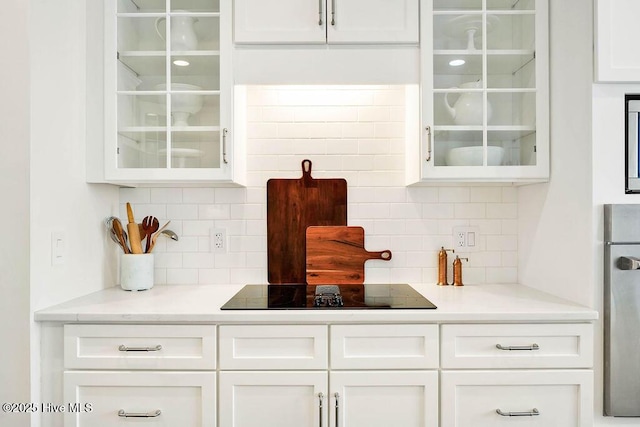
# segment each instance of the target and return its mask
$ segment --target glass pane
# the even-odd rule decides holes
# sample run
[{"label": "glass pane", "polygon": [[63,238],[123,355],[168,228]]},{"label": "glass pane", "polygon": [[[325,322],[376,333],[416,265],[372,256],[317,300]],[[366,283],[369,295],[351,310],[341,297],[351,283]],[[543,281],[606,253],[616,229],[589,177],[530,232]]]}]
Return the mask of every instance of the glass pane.
[{"label": "glass pane", "polygon": [[[436,93],[434,96],[434,118],[436,126],[458,125],[467,126],[481,126],[483,123],[483,93],[479,91],[477,92],[458,92]],[[479,82],[472,82],[463,85],[476,84]]]},{"label": "glass pane", "polygon": [[449,14],[445,15],[434,15],[433,19],[434,23],[434,33],[433,37],[435,50],[443,49],[466,50],[473,51],[482,49],[483,43],[482,39],[483,31],[483,13],[473,14],[453,15]]},{"label": "glass pane", "polygon": [[482,0],[434,0],[433,5],[433,9],[437,11],[446,10],[480,10],[482,7]]},{"label": "glass pane", "polygon": [[162,150],[166,151],[166,139],[167,135],[166,131],[156,130],[151,130],[147,131],[129,131],[119,132],[118,137],[118,168],[166,168],[166,158],[162,158],[158,153]]},{"label": "glass pane", "polygon": [[535,0],[487,0],[487,9],[492,10],[535,10]]},{"label": "glass pane", "polygon": [[488,88],[535,88],[535,59],[533,54],[516,54],[512,55],[487,55],[487,64]]},{"label": "glass pane", "polygon": [[482,77],[482,56],[479,54],[461,54],[459,55],[446,54],[442,55],[434,55],[434,88],[438,89],[455,88],[467,82],[480,80]]},{"label": "glass pane", "polygon": [[488,93],[488,102],[491,107],[492,113],[488,121],[489,125],[525,126],[534,127],[536,118],[536,96],[535,92],[516,92],[512,93]]},{"label": "glass pane", "polygon": [[220,90],[219,70],[220,70],[219,56],[193,56],[185,55],[183,56],[173,56],[171,70],[173,84],[187,84],[197,86],[196,90]]},{"label": "glass pane", "polygon": [[167,123],[166,108],[166,95],[132,95],[118,94],[117,98],[118,118],[118,127],[119,131],[133,127],[153,127],[162,126],[166,127]]},{"label": "glass pane", "polygon": [[[172,168],[219,168],[221,164],[220,153],[220,131],[174,131],[172,134],[172,155],[171,160]],[[166,149],[164,153],[166,156]]]},{"label": "glass pane", "polygon": [[502,147],[504,152],[504,157],[501,164],[507,166],[530,165],[532,166],[536,164],[536,146],[535,148],[536,135],[535,131],[526,130],[526,131],[507,130],[503,131],[488,131],[488,142],[490,146]]},{"label": "glass pane", "polygon": [[[179,52],[201,50],[219,50],[219,38],[220,28],[218,16],[212,17],[202,17],[192,13],[185,12],[181,12],[176,14],[171,14],[168,19],[171,30],[171,38],[170,47],[172,51]],[[166,17],[156,18],[158,26],[155,36],[165,40],[166,38]]]},{"label": "glass pane", "polygon": [[193,12],[220,12],[220,0],[171,0],[171,11],[176,12],[183,10],[187,10]]},{"label": "glass pane", "polygon": [[121,55],[118,70],[118,83],[117,87],[119,91],[130,90],[154,90],[154,86],[160,83],[166,81],[166,58],[163,56],[133,56]]},{"label": "glass pane", "polygon": [[118,13],[151,13],[166,12],[166,0],[118,0]]},{"label": "glass pane", "polygon": [[166,50],[166,43],[163,36],[166,32],[166,23],[164,18],[152,17],[118,17],[117,21],[118,41],[118,52],[137,51],[162,51]]},{"label": "glass pane", "polygon": [[[183,84],[173,84],[174,91],[171,94],[172,126],[177,127],[202,126],[219,126],[219,95],[205,95],[197,92],[194,86]],[[186,93],[179,93],[183,91]]]},{"label": "glass pane", "polygon": [[434,164],[437,166],[480,166],[483,164],[482,135],[482,131],[436,131],[433,136],[434,138]]},{"label": "glass pane", "polygon": [[[535,48],[535,19],[533,14],[518,14],[516,15],[487,15],[488,22],[493,21],[492,30],[487,33],[487,48],[490,50],[508,49],[509,50],[526,50],[533,51]],[[489,17],[493,17],[490,21]]]}]

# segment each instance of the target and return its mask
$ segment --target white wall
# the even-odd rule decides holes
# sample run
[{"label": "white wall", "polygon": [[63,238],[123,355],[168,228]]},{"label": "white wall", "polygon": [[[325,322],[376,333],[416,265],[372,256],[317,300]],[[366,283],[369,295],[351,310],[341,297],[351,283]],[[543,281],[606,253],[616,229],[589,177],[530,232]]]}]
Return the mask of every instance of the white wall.
[{"label": "white wall", "polygon": [[546,184],[521,187],[519,191],[519,214],[520,230],[518,238],[519,258],[519,282],[592,307],[595,297],[594,279],[592,274],[593,256],[592,215],[591,208],[592,190],[591,125],[592,41],[592,4],[583,0],[550,1],[550,110],[551,180]]},{"label": "white wall", "polygon": [[[3,65],[0,69],[0,146],[2,150],[0,157],[0,193],[3,199],[0,211],[0,219],[3,225],[2,239],[0,239],[0,325],[0,340],[2,347],[0,354],[0,402],[27,402],[31,400],[29,389],[30,384],[29,365],[29,237],[30,233],[29,214],[29,39],[28,27],[29,2],[22,0],[5,0],[2,4],[3,23],[0,27],[0,48],[3,58]],[[28,416],[0,412],[0,426],[28,426]]]},{"label": "white wall", "polygon": [[[87,139],[85,124],[85,70],[87,65],[85,59],[85,0],[30,0],[31,12],[28,26],[21,23],[31,40],[30,51],[30,85],[31,94],[30,111],[30,212],[30,237],[28,241],[30,281],[31,309],[25,308],[23,316],[32,319],[36,310],[114,285],[115,281],[115,252],[107,241],[102,219],[118,210],[118,188],[110,186],[85,184],[85,146]],[[39,372],[40,354],[39,325],[34,323],[31,330],[32,390],[32,401],[46,401],[41,396]],[[66,261],[60,265],[51,265],[51,235],[54,231],[63,232],[66,239]],[[9,40],[21,39],[13,33],[5,37]],[[10,230],[16,229],[15,224],[10,224]],[[20,241],[15,237],[6,241]]]}]

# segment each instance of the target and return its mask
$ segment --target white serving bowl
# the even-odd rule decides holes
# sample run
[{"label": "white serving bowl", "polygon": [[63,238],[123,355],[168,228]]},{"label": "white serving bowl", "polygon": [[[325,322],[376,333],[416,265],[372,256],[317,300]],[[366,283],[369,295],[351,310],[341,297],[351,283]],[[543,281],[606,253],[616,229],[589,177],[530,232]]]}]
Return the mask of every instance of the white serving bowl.
[{"label": "white serving bowl", "polygon": [[[470,146],[468,147],[463,147],[453,148],[448,151],[446,155],[446,162],[448,166],[479,166],[483,165],[483,146]],[[504,150],[502,147],[488,146],[487,151],[488,158],[487,165],[492,166],[496,166],[501,165],[504,155]]]}]

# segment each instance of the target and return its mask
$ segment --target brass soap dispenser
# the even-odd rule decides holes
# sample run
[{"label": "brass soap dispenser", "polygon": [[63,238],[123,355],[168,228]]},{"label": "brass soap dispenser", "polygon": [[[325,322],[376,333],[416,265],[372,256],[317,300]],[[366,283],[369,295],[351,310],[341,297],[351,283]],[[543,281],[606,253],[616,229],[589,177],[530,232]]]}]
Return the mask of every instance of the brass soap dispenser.
[{"label": "brass soap dispenser", "polygon": [[438,280],[437,285],[444,286],[448,285],[447,278],[447,251],[455,252],[455,249],[446,249],[442,246],[441,249],[438,253]]}]

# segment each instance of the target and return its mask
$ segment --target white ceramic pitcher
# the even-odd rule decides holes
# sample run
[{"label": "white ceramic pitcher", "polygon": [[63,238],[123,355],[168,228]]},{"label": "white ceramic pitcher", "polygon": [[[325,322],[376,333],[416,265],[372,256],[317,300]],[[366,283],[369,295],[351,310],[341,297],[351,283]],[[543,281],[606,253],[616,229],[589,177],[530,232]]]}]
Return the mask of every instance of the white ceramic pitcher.
[{"label": "white ceramic pitcher", "polygon": [[[456,125],[483,125],[483,93],[479,91],[475,92],[463,92],[452,107],[449,101],[448,97],[450,93],[446,93],[444,97],[444,106]],[[467,89],[482,89],[482,80],[477,81],[461,84],[458,88]],[[492,113],[491,105],[487,101],[487,122],[490,118]]]},{"label": "white ceramic pitcher", "polygon": [[[188,16],[171,16],[171,51],[181,51],[196,50],[198,45],[198,39],[194,29],[194,24],[198,22],[197,18]],[[161,39],[166,40],[159,28],[159,24],[167,18],[161,17],[156,20],[155,24],[156,30]],[[184,11],[175,11],[178,12],[186,12]]]}]

